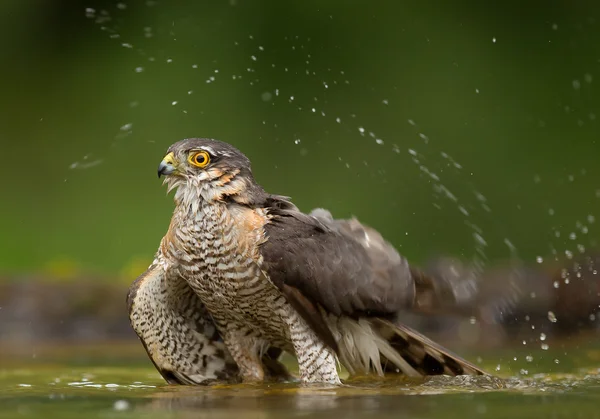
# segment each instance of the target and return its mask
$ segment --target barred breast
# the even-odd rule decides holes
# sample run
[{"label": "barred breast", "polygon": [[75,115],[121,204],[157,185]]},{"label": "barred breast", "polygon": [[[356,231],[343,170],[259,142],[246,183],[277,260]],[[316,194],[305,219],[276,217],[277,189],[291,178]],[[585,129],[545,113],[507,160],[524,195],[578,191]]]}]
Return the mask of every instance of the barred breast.
[{"label": "barred breast", "polygon": [[153,264],[131,286],[128,298],[129,313],[131,325],[141,340],[150,358],[166,381],[172,384],[203,384],[213,380],[237,380],[237,366],[226,349],[205,307],[197,296],[183,279],[165,271],[163,256],[159,253]]},{"label": "barred breast", "polygon": [[263,339],[291,351],[289,331],[285,321],[292,310],[285,298],[260,268],[262,260],[257,247],[265,240],[263,225],[268,222],[268,217],[264,210],[247,208],[235,205],[215,204],[202,204],[196,212],[185,212],[186,219],[173,218],[169,234],[165,237],[164,250],[177,263],[179,272],[202,301],[221,329],[239,329],[250,335]]}]

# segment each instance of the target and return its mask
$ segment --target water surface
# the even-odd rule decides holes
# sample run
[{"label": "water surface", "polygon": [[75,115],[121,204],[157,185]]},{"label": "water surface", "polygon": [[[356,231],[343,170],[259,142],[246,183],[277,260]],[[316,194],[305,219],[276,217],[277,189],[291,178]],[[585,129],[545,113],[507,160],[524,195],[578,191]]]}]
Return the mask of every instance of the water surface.
[{"label": "water surface", "polygon": [[[593,364],[598,352],[588,347],[584,349],[568,348],[575,363],[563,363],[563,372],[556,371],[551,373],[537,372],[551,367],[543,361],[528,363],[531,368],[525,373],[518,361],[502,365],[507,372],[500,378],[478,377],[438,377],[422,380],[395,378],[380,380],[365,378],[348,381],[341,387],[305,387],[295,384],[235,385],[219,385],[212,387],[187,387],[166,385],[150,364],[140,357],[138,347],[111,345],[95,349],[54,347],[53,351],[41,351],[36,357],[2,356],[8,363],[0,368],[0,417],[47,418],[99,417],[104,418],[173,418],[177,417],[260,418],[314,417],[381,418],[451,418],[460,417],[505,418],[548,417],[591,418],[600,417],[597,408],[600,401],[600,371]],[[518,356],[522,350],[508,349],[498,357]],[[565,351],[561,349],[546,351],[550,360]],[[490,370],[495,368],[492,364],[484,366]]]}]

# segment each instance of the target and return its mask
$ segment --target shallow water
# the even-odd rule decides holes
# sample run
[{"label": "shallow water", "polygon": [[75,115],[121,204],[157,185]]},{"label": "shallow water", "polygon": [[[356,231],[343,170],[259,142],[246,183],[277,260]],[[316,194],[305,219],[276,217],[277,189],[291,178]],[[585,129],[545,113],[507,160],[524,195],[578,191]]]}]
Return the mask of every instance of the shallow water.
[{"label": "shallow water", "polygon": [[[86,348],[58,348],[25,358],[18,355],[4,356],[0,373],[0,417],[47,418],[97,417],[106,418],[153,418],[190,417],[247,418],[330,417],[334,415],[345,418],[390,417],[398,418],[511,417],[550,417],[589,418],[600,417],[597,408],[600,402],[600,371],[595,365],[596,350],[568,348],[574,363],[562,363],[564,372],[543,373],[537,371],[552,368],[544,363],[534,363],[526,375],[512,372],[522,366],[516,361],[501,378],[439,377],[422,380],[396,378],[383,380],[355,379],[340,387],[305,387],[295,384],[249,385],[223,385],[212,387],[186,387],[166,385],[153,368],[141,357],[137,346],[124,349],[116,344],[93,349]],[[516,354],[517,350],[506,350],[500,357]],[[549,352],[549,359],[564,352],[564,348],[555,353]],[[492,372],[494,365],[486,363],[485,367]]]}]

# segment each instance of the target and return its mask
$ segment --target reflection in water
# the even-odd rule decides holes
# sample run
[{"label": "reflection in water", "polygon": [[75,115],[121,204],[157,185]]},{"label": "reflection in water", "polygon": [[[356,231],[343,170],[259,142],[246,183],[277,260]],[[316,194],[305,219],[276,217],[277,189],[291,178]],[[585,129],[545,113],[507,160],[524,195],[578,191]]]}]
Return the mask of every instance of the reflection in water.
[{"label": "reflection in water", "polygon": [[311,413],[311,417],[330,417],[333,412],[348,417],[365,417],[375,412],[379,416],[412,417],[426,414],[428,407],[432,405],[429,400],[410,396],[421,395],[479,393],[507,388],[503,380],[493,377],[485,376],[477,377],[465,376],[463,377],[440,377],[424,380],[392,379],[382,380],[375,383],[366,381],[358,386],[352,384],[339,387],[283,385],[268,386],[250,385],[221,386],[217,388],[168,387],[151,395],[152,400],[146,404],[138,405],[136,409],[153,410],[188,411],[196,417],[204,415],[230,417],[235,416],[238,412],[246,417],[260,418],[265,417],[302,416]]},{"label": "reflection in water", "polygon": [[[435,417],[452,418],[477,417],[570,417],[574,410],[585,413],[585,419],[595,417],[600,381],[597,368],[581,370],[574,374],[549,375],[539,374],[530,379],[511,378],[504,380],[491,377],[436,377],[429,379],[408,379],[398,378],[377,380],[355,379],[340,387],[311,386],[307,387],[293,384],[259,385],[236,385],[205,387],[168,386],[160,384],[159,377],[138,382],[131,381],[131,377],[140,375],[142,371],[123,368],[96,368],[71,371],[70,375],[64,375],[65,365],[36,371],[26,370],[0,370],[0,417],[35,417],[54,418],[77,417],[162,418],[166,417],[189,418],[282,418],[301,417],[330,418],[334,415],[344,418],[428,418]],[[30,387],[20,387],[18,383],[30,383]]]}]

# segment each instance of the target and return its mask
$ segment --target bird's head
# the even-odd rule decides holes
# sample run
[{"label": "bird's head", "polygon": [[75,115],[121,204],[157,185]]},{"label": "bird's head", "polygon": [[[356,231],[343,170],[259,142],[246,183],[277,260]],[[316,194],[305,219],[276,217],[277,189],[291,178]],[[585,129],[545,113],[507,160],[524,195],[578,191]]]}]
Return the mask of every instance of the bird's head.
[{"label": "bird's head", "polygon": [[228,196],[241,203],[251,203],[259,196],[264,195],[264,191],[255,181],[252,174],[250,161],[244,154],[230,144],[211,139],[192,138],[182,140],[171,145],[158,168],[158,177],[164,176],[169,192],[177,187],[176,201],[202,199],[209,201],[219,201]]}]

